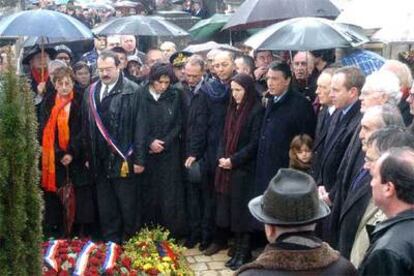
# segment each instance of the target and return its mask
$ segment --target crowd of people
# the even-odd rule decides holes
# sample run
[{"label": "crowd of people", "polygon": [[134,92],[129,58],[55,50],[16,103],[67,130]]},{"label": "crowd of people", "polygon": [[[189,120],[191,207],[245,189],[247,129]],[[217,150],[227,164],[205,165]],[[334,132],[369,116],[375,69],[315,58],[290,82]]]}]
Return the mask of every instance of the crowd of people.
[{"label": "crowd of people", "polygon": [[[250,55],[216,49],[200,55],[179,51],[174,43],[168,41],[143,53],[139,49],[139,40],[133,35],[96,36],[93,50],[85,53],[74,53],[65,44],[41,51],[38,46],[33,47],[22,60],[31,82],[39,125],[41,184],[45,199],[44,230],[46,237],[61,237],[65,236],[63,206],[56,192],[69,178],[75,186],[76,202],[75,227],[70,235],[89,236],[118,243],[126,241],[144,225],[162,225],[188,248],[198,247],[207,257],[229,247],[227,266],[243,275],[254,275],[280,270],[309,271],[327,271],[333,274],[356,274],[356,267],[361,275],[413,275],[414,224],[414,137],[410,126],[414,112],[414,93],[411,72],[405,64],[395,60],[387,60],[379,70],[367,75],[357,66],[347,66],[335,61],[334,51],[296,52],[286,55],[258,49]],[[252,258],[252,249],[261,245],[264,227],[270,245],[254,262],[246,265]]]}]

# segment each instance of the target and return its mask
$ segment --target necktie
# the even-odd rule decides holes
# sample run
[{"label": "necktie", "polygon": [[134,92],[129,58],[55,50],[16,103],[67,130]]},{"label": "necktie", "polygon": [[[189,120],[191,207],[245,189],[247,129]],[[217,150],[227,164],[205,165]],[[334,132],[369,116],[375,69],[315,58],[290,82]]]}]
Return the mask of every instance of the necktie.
[{"label": "necktie", "polygon": [[368,174],[368,170],[367,170],[363,168],[359,171],[358,175],[356,175],[352,183],[351,184],[349,191],[352,192],[356,190],[362,183],[362,179]]},{"label": "necktie", "polygon": [[109,95],[109,86],[106,85],[105,87],[101,101],[106,97]]}]

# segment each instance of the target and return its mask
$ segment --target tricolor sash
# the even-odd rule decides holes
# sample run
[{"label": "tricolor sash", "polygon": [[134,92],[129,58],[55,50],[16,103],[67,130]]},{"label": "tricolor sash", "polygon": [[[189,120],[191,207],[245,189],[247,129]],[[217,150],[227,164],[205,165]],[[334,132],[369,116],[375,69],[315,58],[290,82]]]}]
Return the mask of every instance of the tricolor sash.
[{"label": "tricolor sash", "polygon": [[95,97],[94,95],[96,90],[96,86],[97,82],[96,82],[91,85],[89,93],[89,105],[97,127],[103,137],[110,147],[124,160],[122,164],[121,169],[120,176],[125,177],[128,175],[129,171],[127,159],[133,152],[132,146],[130,146],[126,154],[123,153],[116,144],[115,140],[111,136],[108,131],[105,127],[103,123],[97,110]]}]

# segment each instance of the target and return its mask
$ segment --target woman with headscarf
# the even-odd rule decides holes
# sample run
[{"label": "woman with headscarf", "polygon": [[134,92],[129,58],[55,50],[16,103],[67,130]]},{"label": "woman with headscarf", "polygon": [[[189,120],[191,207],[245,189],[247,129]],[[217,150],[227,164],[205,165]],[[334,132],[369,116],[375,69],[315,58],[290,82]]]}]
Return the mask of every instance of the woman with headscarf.
[{"label": "woman with headscarf", "polygon": [[171,65],[166,63],[156,63],[151,67],[149,75],[149,84],[142,88],[144,102],[143,103],[147,114],[148,140],[147,164],[144,173],[144,181],[145,201],[143,204],[145,210],[143,214],[144,223],[151,224],[158,224],[168,229],[174,237],[181,237],[185,234],[186,226],[184,204],[184,188],[181,175],[181,167],[180,144],[179,137],[181,130],[181,108],[179,91],[174,88],[171,84],[174,74]]},{"label": "woman with headscarf", "polygon": [[231,83],[232,96],[227,111],[223,135],[218,154],[218,166],[216,170],[215,181],[215,187],[217,198],[216,222],[218,227],[218,231],[224,233],[229,230],[234,234],[235,239],[232,257],[225,265],[234,270],[238,269],[241,265],[249,261],[251,257],[250,247],[249,218],[250,217],[247,205],[252,196],[254,177],[255,162],[263,113],[263,108],[258,100],[253,78],[246,74],[241,73],[233,77]]}]

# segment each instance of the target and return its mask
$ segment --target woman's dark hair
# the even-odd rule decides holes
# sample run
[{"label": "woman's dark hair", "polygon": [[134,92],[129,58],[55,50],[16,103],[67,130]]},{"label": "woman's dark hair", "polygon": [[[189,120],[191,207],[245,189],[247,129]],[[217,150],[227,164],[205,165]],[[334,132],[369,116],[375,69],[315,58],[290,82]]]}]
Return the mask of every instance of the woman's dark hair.
[{"label": "woman's dark hair", "polygon": [[149,81],[151,85],[154,81],[158,81],[162,76],[166,76],[170,78],[171,82],[174,78],[174,73],[172,65],[168,63],[165,63],[157,62],[150,68],[149,77]]},{"label": "woman's dark hair", "polygon": [[86,62],[82,61],[80,61],[76,62],[73,66],[73,72],[75,73],[80,70],[85,69],[87,69],[89,72],[90,74],[90,69]]},{"label": "woman's dark hair", "polygon": [[242,86],[245,91],[245,94],[242,103],[247,102],[254,102],[257,96],[257,93],[255,87],[255,82],[253,78],[249,75],[244,73],[239,73],[234,76],[231,80]]}]

